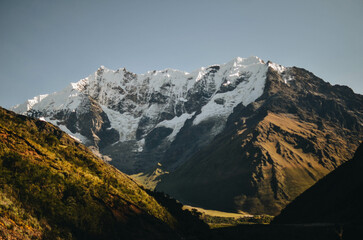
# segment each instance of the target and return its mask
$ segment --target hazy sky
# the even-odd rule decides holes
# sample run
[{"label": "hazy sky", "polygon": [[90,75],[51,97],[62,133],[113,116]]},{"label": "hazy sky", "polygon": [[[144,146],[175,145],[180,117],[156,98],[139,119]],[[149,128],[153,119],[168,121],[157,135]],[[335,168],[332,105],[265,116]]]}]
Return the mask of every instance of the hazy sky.
[{"label": "hazy sky", "polygon": [[71,82],[75,82],[95,72],[100,65],[113,69],[124,67],[136,73],[144,73],[150,70],[170,68],[191,71],[203,66],[225,63],[235,57],[257,56],[266,61],[270,60],[283,65],[303,67],[332,84],[348,85],[356,92],[363,94],[363,0],[309,0],[299,1],[225,0],[214,1],[210,0],[127,0],[121,1],[59,0],[0,0],[0,106],[7,107],[20,103],[37,95],[61,90]]}]

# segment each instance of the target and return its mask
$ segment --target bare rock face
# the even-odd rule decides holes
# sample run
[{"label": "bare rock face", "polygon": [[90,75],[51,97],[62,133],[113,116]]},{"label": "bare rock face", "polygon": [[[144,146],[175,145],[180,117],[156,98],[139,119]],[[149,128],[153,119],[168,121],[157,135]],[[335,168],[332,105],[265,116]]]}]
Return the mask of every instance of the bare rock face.
[{"label": "bare rock face", "polygon": [[[110,159],[110,163],[126,173],[145,177],[143,181],[155,181],[147,184],[171,195],[185,203],[206,208],[233,211],[241,210],[252,213],[278,214],[283,207],[321,178],[351,157],[362,136],[363,97],[345,86],[332,86],[305,70],[294,67],[287,68],[271,62],[267,63],[256,57],[234,59],[228,63],[199,69],[190,73],[169,69],[141,74],[134,74],[123,68],[115,71],[101,67],[97,72],[57,93],[39,96],[13,108],[16,112],[44,119],[56,125],[88,146],[95,148]],[[160,163],[163,167],[163,174],[152,176]]]},{"label": "bare rock face", "polygon": [[[93,141],[89,144],[101,148],[102,148],[119,140],[119,134],[116,130],[112,128],[109,120],[107,116],[100,106],[95,100],[90,97],[86,98],[83,99],[85,100],[81,103],[81,107],[90,110],[80,114],[77,118],[77,123],[80,134]],[[72,125],[72,123],[68,123],[70,119],[66,119],[66,125]]]}]

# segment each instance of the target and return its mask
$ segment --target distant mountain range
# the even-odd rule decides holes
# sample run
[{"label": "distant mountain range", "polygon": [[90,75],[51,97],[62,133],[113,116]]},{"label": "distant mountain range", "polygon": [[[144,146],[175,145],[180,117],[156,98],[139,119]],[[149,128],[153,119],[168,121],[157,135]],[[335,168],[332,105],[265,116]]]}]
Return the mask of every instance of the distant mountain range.
[{"label": "distant mountain range", "polygon": [[325,175],[352,157],[363,135],[363,96],[355,93],[348,87],[330,85],[304,69],[293,67],[286,67],[254,57],[236,58],[225,64],[203,67],[190,73],[169,69],[137,75],[123,68],[115,71],[101,67],[93,74],[59,92],[40,96],[12,108],[15,112],[45,120],[54,124],[94,150],[116,167],[149,186],[165,192],[185,203],[211,209],[234,211],[240,210],[254,214],[278,214],[283,207]]}]

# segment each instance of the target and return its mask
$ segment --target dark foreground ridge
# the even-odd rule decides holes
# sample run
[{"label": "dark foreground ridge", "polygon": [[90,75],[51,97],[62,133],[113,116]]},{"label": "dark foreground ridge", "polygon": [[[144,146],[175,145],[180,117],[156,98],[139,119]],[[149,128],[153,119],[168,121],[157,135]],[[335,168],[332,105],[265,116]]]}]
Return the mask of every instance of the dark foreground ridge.
[{"label": "dark foreground ridge", "polygon": [[229,239],[230,240],[244,239],[249,240],[342,240],[340,239],[349,240],[360,239],[356,237],[362,235],[362,227],[358,225],[336,225],[332,224],[326,225],[306,225],[241,225],[233,227],[220,228],[211,230],[212,231],[211,240]]}]

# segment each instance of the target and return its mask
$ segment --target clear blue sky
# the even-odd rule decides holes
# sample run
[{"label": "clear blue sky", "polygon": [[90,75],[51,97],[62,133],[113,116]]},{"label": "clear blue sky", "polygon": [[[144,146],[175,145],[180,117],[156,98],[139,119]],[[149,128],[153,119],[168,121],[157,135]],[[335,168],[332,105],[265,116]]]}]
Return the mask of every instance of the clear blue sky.
[{"label": "clear blue sky", "polygon": [[238,56],[242,57],[255,56],[287,66],[296,66],[305,68],[332,84],[348,85],[356,92],[363,94],[363,0],[307,0],[303,1],[221,0],[153,0],[96,1],[88,0],[61,1],[55,0],[0,0],[0,106],[7,107],[20,103],[36,95],[57,91],[96,71],[100,64],[112,69],[123,67],[137,73],[144,73],[149,70],[171,68],[189,71],[216,63],[224,63]]}]

